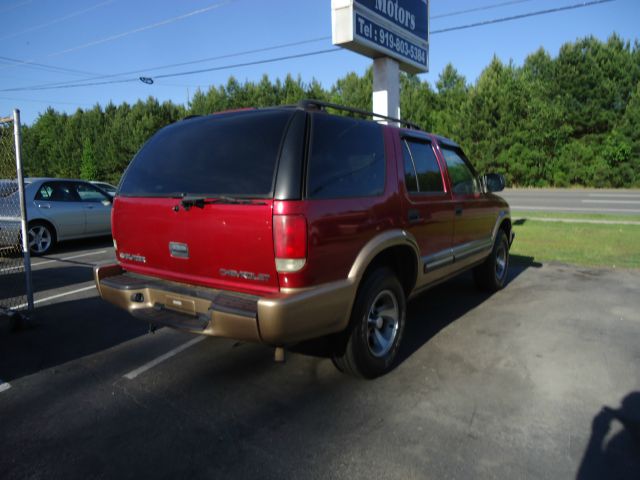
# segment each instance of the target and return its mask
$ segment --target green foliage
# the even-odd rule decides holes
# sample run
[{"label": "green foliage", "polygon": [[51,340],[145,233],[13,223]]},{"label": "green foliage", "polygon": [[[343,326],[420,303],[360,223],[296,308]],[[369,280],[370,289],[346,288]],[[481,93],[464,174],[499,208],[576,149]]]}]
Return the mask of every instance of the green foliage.
[{"label": "green foliage", "polygon": [[[505,175],[510,185],[531,186],[562,186],[625,187],[640,186],[640,44],[627,42],[614,34],[605,42],[589,37],[564,45],[555,59],[542,49],[530,55],[521,67],[493,58],[474,84],[469,84],[452,65],[447,65],[433,86],[414,75],[401,74],[401,115],[429,131],[452,138],[462,145],[480,173],[497,172]],[[315,80],[307,84],[297,77],[272,80],[265,74],[259,82],[241,82],[231,76],[226,84],[194,92],[187,107],[151,98],[133,104],[97,106],[68,115],[48,108],[33,125],[24,129],[23,144],[28,175],[79,177],[101,179],[116,183],[136,152],[157,130],[188,115],[203,115],[230,109],[296,104],[302,98],[313,98],[371,111],[373,75],[371,67],[362,75],[348,73],[327,90]]]},{"label": "green foliage", "polygon": [[133,156],[148,138],[159,129],[184,117],[188,113],[184,107],[167,102],[161,104],[155,99],[151,97],[144,102],[139,100],[133,107],[126,103],[116,106],[110,103],[103,109],[98,105],[89,110],[78,109],[73,115],[61,114],[50,108],[43,113],[32,126],[25,126],[23,132],[23,147],[26,173],[31,176],[47,176],[98,179],[117,183]]},{"label": "green foliage", "polygon": [[80,169],[80,178],[88,180],[94,180],[98,178],[98,170],[92,145],[92,141],[85,139],[83,146],[81,162]]},{"label": "green foliage", "polygon": [[[572,219],[572,223],[544,221],[543,215],[522,212],[519,216],[521,221],[513,225],[517,240],[513,244],[510,253],[515,260],[518,256],[533,257],[540,261],[553,261],[580,265],[612,268],[640,268],[640,226],[622,224],[589,224],[591,215],[572,214],[563,216],[554,212],[553,218],[564,217]],[[615,221],[616,217],[602,214],[598,220]],[[628,221],[630,217],[625,215],[620,221]],[[581,219],[586,223],[575,222]]]},{"label": "green foliage", "polygon": [[331,90],[330,95],[331,102],[369,111],[373,110],[372,108],[373,76],[372,68],[368,68],[363,78],[352,72],[347,74],[344,78],[338,80]]}]

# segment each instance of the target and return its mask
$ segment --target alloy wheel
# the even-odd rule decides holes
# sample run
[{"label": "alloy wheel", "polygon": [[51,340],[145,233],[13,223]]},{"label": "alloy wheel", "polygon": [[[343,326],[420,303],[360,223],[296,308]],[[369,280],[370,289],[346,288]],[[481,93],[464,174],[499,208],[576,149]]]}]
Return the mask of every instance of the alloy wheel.
[{"label": "alloy wheel", "polygon": [[368,342],[369,351],[375,357],[379,358],[385,356],[393,346],[398,331],[400,312],[397,299],[392,291],[388,290],[382,290],[375,298],[370,307],[367,320]]},{"label": "alloy wheel", "polygon": [[43,253],[47,251],[50,247],[52,242],[52,236],[50,231],[45,226],[41,225],[36,225],[28,229],[28,234],[29,244],[29,248],[35,253]]}]

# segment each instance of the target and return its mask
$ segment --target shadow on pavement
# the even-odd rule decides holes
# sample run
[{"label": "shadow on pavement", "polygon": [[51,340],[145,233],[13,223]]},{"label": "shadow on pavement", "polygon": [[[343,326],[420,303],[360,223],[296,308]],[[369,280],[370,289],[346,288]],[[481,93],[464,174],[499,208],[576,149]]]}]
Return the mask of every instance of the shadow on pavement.
[{"label": "shadow on pavement", "polygon": [[[480,291],[475,284],[471,272],[466,272],[420,295],[407,304],[407,322],[401,348],[398,354],[398,365],[406,360],[439,332],[490,298],[492,294]],[[510,257],[509,276],[506,287],[520,275],[529,268],[539,268],[543,265],[530,257],[513,255]]]},{"label": "shadow on pavement", "polygon": [[[490,298],[491,294],[479,291],[473,280],[471,272],[467,272],[429,290],[408,302],[407,309],[407,322],[396,364],[398,366],[424,345],[440,331]],[[294,352],[329,359],[332,355],[332,337],[324,337],[298,344],[290,349]],[[510,259],[509,274],[507,285],[529,268],[539,268],[543,265],[530,256],[511,255]]]},{"label": "shadow on pavement", "polygon": [[[70,265],[61,266],[52,264],[52,267],[39,269],[32,272],[33,286],[34,293],[45,292],[50,290],[61,289],[70,286],[88,282],[93,280],[92,264],[68,266]],[[52,292],[54,294],[61,292]]]},{"label": "shadow on pavement", "polygon": [[346,417],[342,409],[364,397],[362,391],[376,387],[373,383],[356,381],[335,372],[328,379],[320,380],[315,372],[319,359],[304,359],[300,362],[276,365],[271,361],[269,349],[258,345],[244,345],[239,348],[220,348],[212,338],[208,349],[203,347],[181,357],[177,375],[171,372],[173,362],[163,365],[160,383],[151,380],[155,372],[135,381],[106,379],[84,370],[65,375],[55,381],[56,388],[43,393],[31,390],[18,401],[7,400],[5,404],[6,421],[0,431],[0,438],[12,445],[12,451],[0,457],[0,473],[5,472],[4,478],[54,477],[59,478],[145,478],[152,472],[159,478],[331,478],[328,466],[321,467],[326,476],[305,476],[304,471],[318,452],[316,441],[326,445],[323,449],[333,452],[340,448],[322,438],[337,428],[349,429],[351,423],[363,423],[371,412]]},{"label": "shadow on pavement", "polygon": [[[592,433],[577,474],[577,480],[592,480],[608,478],[623,479],[640,479],[640,392],[635,391],[629,394],[622,400],[620,408],[616,409],[604,406],[592,421]],[[614,435],[608,438],[611,430],[616,427],[620,427]]]},{"label": "shadow on pavement", "polygon": [[544,265],[542,263],[535,261],[535,258],[530,256],[516,255],[510,255],[510,276],[509,281],[511,281],[521,274],[525,268],[540,268]]},{"label": "shadow on pavement", "polygon": [[[0,335],[0,378],[8,381],[88,355],[101,351],[146,333],[148,325],[133,320],[128,313],[113,306],[96,297],[64,302],[37,307],[35,319],[31,326],[17,333]],[[406,360],[441,330],[488,299],[490,295],[477,291],[470,273],[466,273],[430,290],[408,303],[407,324],[402,346],[398,358],[398,365]],[[36,291],[53,288],[59,288],[91,279],[91,270],[85,267],[72,266],[64,268],[66,274],[57,277],[62,269],[51,269],[51,276],[47,276],[47,269],[39,270],[35,283]],[[309,342],[305,342],[292,348],[294,352],[324,358],[332,356],[330,346],[325,338]],[[530,257],[513,256],[509,274],[509,283],[528,268],[542,266]]]},{"label": "shadow on pavement", "polygon": [[[139,478],[154,472],[162,478],[333,478],[349,463],[353,464],[352,477],[389,477],[392,471],[397,478],[422,478],[415,473],[426,464],[426,456],[380,454],[397,448],[411,432],[402,430],[394,416],[399,404],[393,374],[373,382],[358,381],[338,373],[323,360],[296,356],[282,366],[270,362],[272,351],[262,346],[208,339],[179,359],[132,381],[89,373],[86,369],[66,373],[45,396],[36,388],[7,405],[4,442],[12,447],[0,461],[0,473],[4,468],[9,477],[55,476],[59,478],[93,476]],[[59,354],[78,358],[145,332],[143,324],[132,322],[128,315],[95,298],[49,306],[46,317],[69,315],[67,311],[83,312],[81,318],[69,318],[69,326],[56,326],[56,338],[43,337],[23,343],[30,355],[42,346],[59,340]],[[471,275],[463,275],[432,290],[409,304],[408,343],[402,354],[405,359],[440,330],[489,297],[476,291]],[[510,282],[532,265],[534,260],[510,269]],[[0,365],[5,365],[6,339],[0,339]],[[64,361],[41,357],[41,365]],[[65,333],[83,332],[66,339]],[[11,380],[3,371],[1,367],[0,378]],[[16,359],[14,368],[25,360]],[[108,363],[119,361],[111,356]]]},{"label": "shadow on pavement", "polygon": [[[99,237],[65,241],[57,244],[50,254],[58,256],[66,254],[72,254],[86,250],[90,250],[113,247],[113,241],[111,236],[103,236]],[[46,258],[49,256],[43,256],[33,258]]]},{"label": "shadow on pavement", "polygon": [[88,355],[104,350],[133,338],[147,333],[148,328],[144,323],[133,320],[128,313],[110,305],[97,297],[63,302],[37,307],[35,318],[27,327],[17,332],[0,335],[0,378],[6,382]]}]

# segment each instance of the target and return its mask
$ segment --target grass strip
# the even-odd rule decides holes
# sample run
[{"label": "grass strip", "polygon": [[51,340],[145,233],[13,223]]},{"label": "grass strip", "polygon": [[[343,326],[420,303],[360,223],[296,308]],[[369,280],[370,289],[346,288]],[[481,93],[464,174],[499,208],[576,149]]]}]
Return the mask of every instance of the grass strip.
[{"label": "grass strip", "polygon": [[[627,225],[545,222],[527,221],[528,213],[519,212],[511,215],[513,219],[522,218],[514,223],[516,238],[510,251],[514,255],[532,257],[537,261],[555,261],[586,266],[617,268],[640,268],[640,225]],[[611,220],[620,216],[599,215],[597,219]],[[621,216],[630,221],[634,216]],[[579,216],[572,214],[566,218],[575,218]],[[548,217],[556,218],[558,214],[554,213]],[[594,215],[586,215],[587,218],[594,219]]]}]

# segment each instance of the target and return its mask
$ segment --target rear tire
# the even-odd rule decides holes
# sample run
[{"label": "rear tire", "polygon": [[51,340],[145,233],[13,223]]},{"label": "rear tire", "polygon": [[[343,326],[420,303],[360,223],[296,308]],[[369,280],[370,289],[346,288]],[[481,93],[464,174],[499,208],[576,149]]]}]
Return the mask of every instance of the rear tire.
[{"label": "rear tire", "polygon": [[392,271],[386,268],[379,268],[366,277],[356,297],[349,325],[342,342],[342,347],[334,353],[333,362],[340,371],[355,376],[365,378],[374,378],[389,372],[393,367],[405,327],[406,305],[405,294],[400,283]]},{"label": "rear tire", "polygon": [[45,222],[39,221],[35,221],[28,224],[28,242],[31,255],[36,256],[44,255],[50,252],[56,243],[56,236],[55,231],[51,225]]},{"label": "rear tire", "polygon": [[509,258],[509,246],[507,236],[503,230],[499,230],[491,253],[484,263],[480,265],[473,270],[474,279],[479,289],[489,292],[495,292],[503,288],[506,282],[508,272]]}]

